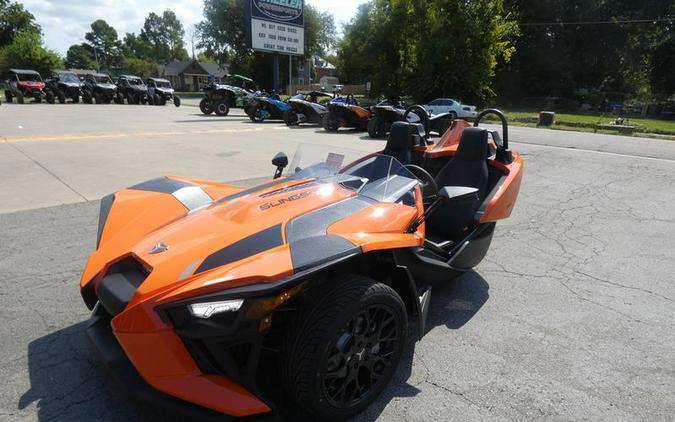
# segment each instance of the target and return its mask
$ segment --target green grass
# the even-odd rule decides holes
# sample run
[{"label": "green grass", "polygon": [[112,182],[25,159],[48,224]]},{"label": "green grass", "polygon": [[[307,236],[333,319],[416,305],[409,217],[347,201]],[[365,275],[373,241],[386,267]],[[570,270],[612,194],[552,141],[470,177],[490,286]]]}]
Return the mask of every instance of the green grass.
[{"label": "green grass", "polygon": [[[600,125],[605,125],[616,120],[617,116],[611,115],[591,115],[560,113],[556,113],[555,117],[556,123],[554,128],[572,128],[578,130],[605,132],[612,133],[617,133],[611,130],[607,131],[596,127]],[[624,125],[636,126],[635,134],[642,136],[645,135],[665,135],[671,137],[675,136],[675,121],[644,118],[628,118],[624,120]],[[510,111],[504,110],[510,122],[516,125],[536,126],[536,120],[538,117],[538,112],[523,111]]]}]

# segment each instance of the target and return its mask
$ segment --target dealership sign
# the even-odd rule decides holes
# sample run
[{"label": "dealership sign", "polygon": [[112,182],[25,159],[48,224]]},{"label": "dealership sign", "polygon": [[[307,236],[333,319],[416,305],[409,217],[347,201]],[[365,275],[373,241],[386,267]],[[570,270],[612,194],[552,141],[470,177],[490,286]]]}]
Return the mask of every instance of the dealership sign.
[{"label": "dealership sign", "polygon": [[249,40],[249,46],[255,50],[287,54],[304,55],[304,0],[250,0],[247,19]]}]

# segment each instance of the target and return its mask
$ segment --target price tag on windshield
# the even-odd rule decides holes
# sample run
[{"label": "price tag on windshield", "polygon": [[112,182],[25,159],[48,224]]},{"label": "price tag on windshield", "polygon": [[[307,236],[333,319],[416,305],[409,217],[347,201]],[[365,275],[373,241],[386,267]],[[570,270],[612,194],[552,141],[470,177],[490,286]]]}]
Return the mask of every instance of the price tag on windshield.
[{"label": "price tag on windshield", "polygon": [[343,163],[345,158],[345,156],[341,154],[329,153],[326,160],[326,164],[328,168],[331,172],[337,172],[343,167]]}]

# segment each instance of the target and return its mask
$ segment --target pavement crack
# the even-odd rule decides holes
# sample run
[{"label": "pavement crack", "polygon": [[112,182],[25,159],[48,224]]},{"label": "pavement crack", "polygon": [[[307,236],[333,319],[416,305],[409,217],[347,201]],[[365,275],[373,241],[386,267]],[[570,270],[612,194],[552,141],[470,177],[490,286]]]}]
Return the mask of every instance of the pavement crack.
[{"label": "pavement crack", "polygon": [[594,280],[620,288],[638,291],[658,297],[670,302],[675,302],[672,298],[666,296],[656,292],[642,288],[631,286],[624,285],[619,283],[596,277],[584,272],[579,270],[575,270],[575,273],[583,275]]},{"label": "pavement crack", "polygon": [[71,191],[80,197],[86,202],[89,202],[88,198],[87,198],[82,194],[75,189],[61,178],[46,167],[38,161],[33,158],[21,149],[12,143],[5,140],[4,142],[9,146],[24,156],[42,169],[57,180]]}]

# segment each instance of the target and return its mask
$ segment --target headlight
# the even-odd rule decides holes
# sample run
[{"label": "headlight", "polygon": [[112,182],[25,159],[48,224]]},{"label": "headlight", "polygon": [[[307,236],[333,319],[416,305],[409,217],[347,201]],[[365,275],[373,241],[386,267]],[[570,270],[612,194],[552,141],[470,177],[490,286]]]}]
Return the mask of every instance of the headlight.
[{"label": "headlight", "polygon": [[213,315],[228,312],[235,312],[239,310],[243,304],[244,300],[242,299],[235,300],[230,300],[217,302],[199,303],[189,305],[190,312],[194,317],[206,319],[210,318]]}]

